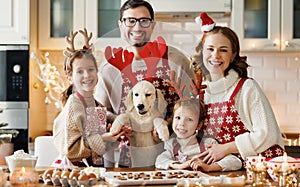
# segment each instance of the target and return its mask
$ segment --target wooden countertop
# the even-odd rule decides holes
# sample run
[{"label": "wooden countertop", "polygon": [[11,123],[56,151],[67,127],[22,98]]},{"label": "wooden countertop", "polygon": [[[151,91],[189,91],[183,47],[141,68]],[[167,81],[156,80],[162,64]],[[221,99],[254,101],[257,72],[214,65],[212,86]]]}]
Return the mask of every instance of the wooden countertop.
[{"label": "wooden countertop", "polygon": [[[107,168],[107,172],[132,172],[151,171],[155,171],[155,169],[153,168]],[[239,176],[244,175],[246,176],[246,171],[244,170],[238,170],[240,171],[228,172],[213,172],[207,173],[208,175],[213,176],[228,175],[229,173],[234,174]],[[168,184],[164,185],[160,184],[161,185],[146,185],[149,187],[156,187],[161,186],[170,187],[174,187],[174,184]],[[48,185],[41,183],[39,183],[37,187],[55,187],[52,185]],[[7,184],[3,187],[11,187],[11,186],[8,181]],[[100,183],[100,182],[94,187],[101,186]],[[275,182],[272,186],[278,186]],[[252,186],[250,185],[244,185],[247,186]],[[174,171],[176,171],[175,169]]]}]

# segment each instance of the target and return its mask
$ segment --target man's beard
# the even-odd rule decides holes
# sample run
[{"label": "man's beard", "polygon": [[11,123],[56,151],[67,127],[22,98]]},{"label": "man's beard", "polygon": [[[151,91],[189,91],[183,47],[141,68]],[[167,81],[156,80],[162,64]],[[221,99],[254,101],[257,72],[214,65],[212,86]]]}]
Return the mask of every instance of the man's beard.
[{"label": "man's beard", "polygon": [[142,47],[146,45],[147,43],[147,41],[140,43],[136,43],[132,45],[135,47]]}]

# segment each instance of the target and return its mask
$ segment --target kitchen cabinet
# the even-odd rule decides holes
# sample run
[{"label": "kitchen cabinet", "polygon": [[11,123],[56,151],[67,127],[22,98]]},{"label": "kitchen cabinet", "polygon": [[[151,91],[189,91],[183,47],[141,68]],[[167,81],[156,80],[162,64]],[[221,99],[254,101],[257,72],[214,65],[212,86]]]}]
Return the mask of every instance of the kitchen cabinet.
[{"label": "kitchen cabinet", "polygon": [[29,44],[29,0],[0,0],[0,18],[1,16],[0,23],[0,44]]},{"label": "kitchen cabinet", "polygon": [[[115,38],[120,38],[120,35],[117,22],[119,18],[119,10],[121,2],[120,0],[63,0],[65,1],[57,0],[39,0],[39,48],[48,50],[55,49],[64,49],[66,46],[64,37],[69,35],[70,31],[76,31],[87,27],[88,32],[92,32],[93,36],[92,41],[94,41],[98,38],[102,38],[104,40],[113,40]],[[79,46],[82,47],[83,43],[81,36],[75,38],[75,46]]]},{"label": "kitchen cabinet", "polygon": [[231,25],[233,29],[239,36],[241,46],[241,50],[246,51],[295,51],[300,50],[300,0],[232,0],[232,21]]}]

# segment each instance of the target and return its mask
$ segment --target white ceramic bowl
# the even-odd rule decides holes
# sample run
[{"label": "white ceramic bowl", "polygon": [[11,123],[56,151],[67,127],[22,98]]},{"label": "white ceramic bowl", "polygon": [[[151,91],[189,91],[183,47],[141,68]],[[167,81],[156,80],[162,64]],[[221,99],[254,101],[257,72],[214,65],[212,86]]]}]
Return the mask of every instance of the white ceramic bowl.
[{"label": "white ceramic bowl", "polygon": [[35,168],[36,163],[37,161],[37,157],[33,156],[30,158],[16,158],[12,156],[7,156],[5,157],[6,163],[11,173],[16,169],[14,168],[21,167],[26,167]]},{"label": "white ceramic bowl", "polygon": [[[273,171],[275,170],[281,167],[281,166],[283,162],[282,160],[278,159],[278,157],[273,159],[272,159],[268,161],[266,161],[268,169],[267,171],[270,177],[276,182],[278,182],[278,178],[279,178],[278,174],[277,174]],[[296,168],[300,169],[300,158],[295,158],[291,159],[288,159],[288,168]]]}]

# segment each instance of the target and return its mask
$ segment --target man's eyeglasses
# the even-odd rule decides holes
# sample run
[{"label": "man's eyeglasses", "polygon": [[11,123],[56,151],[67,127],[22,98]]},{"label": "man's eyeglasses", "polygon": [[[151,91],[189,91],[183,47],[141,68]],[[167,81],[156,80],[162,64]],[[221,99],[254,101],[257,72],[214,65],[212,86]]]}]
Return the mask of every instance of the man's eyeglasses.
[{"label": "man's eyeglasses", "polygon": [[138,21],[140,25],[143,28],[148,28],[152,22],[153,20],[150,18],[134,18],[130,17],[128,18],[123,18],[122,20],[125,24],[125,26],[129,27],[133,27],[135,26]]}]

